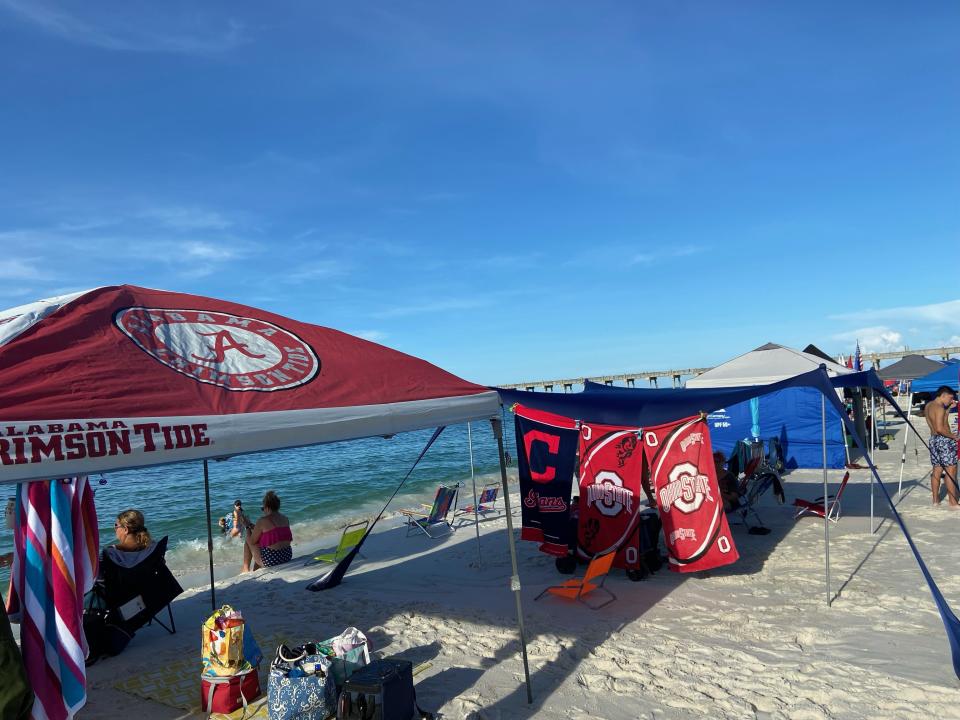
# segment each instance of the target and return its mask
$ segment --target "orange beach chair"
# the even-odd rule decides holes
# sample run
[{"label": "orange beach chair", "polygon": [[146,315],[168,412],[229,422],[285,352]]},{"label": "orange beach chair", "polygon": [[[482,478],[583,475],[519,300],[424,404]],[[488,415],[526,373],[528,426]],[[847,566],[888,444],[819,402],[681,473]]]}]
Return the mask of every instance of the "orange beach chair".
[{"label": "orange beach chair", "polygon": [[[617,598],[611,591],[604,587],[604,583],[609,572],[616,554],[616,550],[605,555],[593,558],[588,565],[584,578],[567,580],[560,585],[548,587],[535,598],[535,602],[548,593],[554,595],[581,602],[592,609],[599,609],[613,602]],[[609,598],[597,604],[592,604],[584,598],[588,595],[600,591],[607,594]]]}]

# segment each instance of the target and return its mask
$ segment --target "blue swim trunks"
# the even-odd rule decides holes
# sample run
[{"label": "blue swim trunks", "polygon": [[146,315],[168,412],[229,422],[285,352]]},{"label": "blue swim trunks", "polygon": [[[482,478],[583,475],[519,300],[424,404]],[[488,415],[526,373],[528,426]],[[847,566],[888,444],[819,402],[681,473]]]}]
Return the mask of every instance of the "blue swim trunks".
[{"label": "blue swim trunks", "polygon": [[939,435],[935,435],[930,438],[929,446],[930,448],[930,457],[932,466],[948,467],[957,465],[958,454],[958,449],[957,440]]}]

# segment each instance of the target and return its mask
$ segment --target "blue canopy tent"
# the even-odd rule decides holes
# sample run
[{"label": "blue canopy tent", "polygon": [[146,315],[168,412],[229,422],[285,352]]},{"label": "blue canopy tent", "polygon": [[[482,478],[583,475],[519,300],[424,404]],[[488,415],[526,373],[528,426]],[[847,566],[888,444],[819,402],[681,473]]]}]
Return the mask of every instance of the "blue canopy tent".
[{"label": "blue canopy tent", "polygon": [[956,363],[947,363],[942,367],[927,375],[912,381],[911,388],[911,393],[929,392],[933,392],[942,386],[950,386],[954,391],[958,391],[958,374],[960,374],[960,369]]},{"label": "blue canopy tent", "polygon": [[[946,629],[955,672],[960,679],[960,621],[950,608],[929,572],[893,501],[879,477],[870,454],[845,413],[835,389],[845,387],[868,387],[893,401],[874,371],[857,372],[830,378],[823,365],[819,369],[769,384],[728,388],[719,387],[661,391],[601,386],[589,383],[581,393],[549,393],[496,388],[504,406],[517,404],[584,421],[636,427],[651,426],[711,411],[789,388],[813,388],[821,394],[821,437],[826,439],[826,407],[832,406],[865,455],[874,480],[881,487],[893,517],[903,532],[930,590]],[[829,520],[824,517],[826,595],[828,606],[831,602],[829,550]],[[826,460],[824,451],[823,483],[824,497],[828,495]],[[894,408],[909,425],[909,418],[894,404]]]},{"label": "blue canopy tent", "polygon": [[[766,440],[776,437],[781,445],[786,468],[816,468],[822,466],[821,409],[820,392],[812,388],[801,387],[787,389],[766,394],[748,401],[721,408],[709,414],[708,418],[714,447],[728,455],[738,441],[750,437]],[[844,468],[847,456],[839,411],[831,404],[827,409],[827,430],[826,447],[828,468]]]}]

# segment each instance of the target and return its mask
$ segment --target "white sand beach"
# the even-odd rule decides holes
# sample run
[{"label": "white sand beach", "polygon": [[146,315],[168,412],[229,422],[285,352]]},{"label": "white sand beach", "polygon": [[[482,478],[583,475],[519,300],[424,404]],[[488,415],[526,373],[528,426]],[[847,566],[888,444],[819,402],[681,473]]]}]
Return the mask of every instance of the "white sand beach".
[{"label": "white sand beach", "polygon": [[[419,704],[445,718],[782,718],[960,718],[960,696],[941,619],[899,528],[891,520],[878,488],[876,496],[878,532],[869,534],[869,472],[855,469],[845,496],[841,521],[830,528],[833,604],[827,608],[824,582],[823,521],[811,518],[794,521],[790,500],[821,495],[822,472],[804,469],[786,476],[787,505],[765,496],[760,510],[771,534],[750,536],[741,525],[733,528],[741,559],[733,566],[689,577],[664,570],[638,583],[615,570],[606,583],[619,599],[600,611],[550,598],[532,600],[544,587],[563,579],[534,543],[517,543],[534,703],[525,700],[504,519],[481,522],[482,566],[478,562],[475,527],[466,524],[446,540],[408,537],[395,518],[379,524],[340,588],[321,593],[306,592],[305,585],[320,574],[318,567],[302,567],[306,548],[297,548],[301,558],[284,568],[218,582],[216,601],[240,607],[269,658],[279,640],[296,643],[330,637],[351,624],[366,632],[377,655],[405,657],[421,668],[415,677]],[[178,630],[172,637],[156,626],[142,629],[121,657],[102,660],[89,669],[89,702],[81,716],[152,720],[199,717],[199,626],[210,610],[209,590],[203,587],[188,591],[173,604]],[[926,450],[914,455],[911,440],[899,509],[939,586],[954,608],[960,607],[960,556],[956,550],[960,513],[931,505]],[[188,679],[186,694],[194,709],[163,704],[137,678],[164,677],[172,684],[178,672]],[[881,473],[895,498],[903,426],[895,422],[896,442],[876,455]],[[832,470],[829,483],[835,491],[844,471]]]}]

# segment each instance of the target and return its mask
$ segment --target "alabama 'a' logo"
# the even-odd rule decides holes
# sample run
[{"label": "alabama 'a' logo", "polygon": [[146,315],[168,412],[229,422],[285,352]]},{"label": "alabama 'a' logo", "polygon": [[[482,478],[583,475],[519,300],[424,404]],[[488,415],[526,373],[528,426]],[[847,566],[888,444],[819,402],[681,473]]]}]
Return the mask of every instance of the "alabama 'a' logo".
[{"label": "alabama 'a' logo", "polygon": [[141,349],[168,367],[199,382],[216,385],[232,391],[259,391],[268,392],[293,388],[311,381],[319,373],[320,361],[311,347],[294,334],[272,323],[213,311],[132,307],[117,311],[114,321],[118,328]]},{"label": "alabama 'a' logo", "polygon": [[667,513],[673,507],[686,514],[697,512],[705,500],[715,502],[710,490],[709,477],[700,473],[696,465],[690,462],[681,462],[673,467],[668,475],[668,481],[658,491],[661,508]]}]

